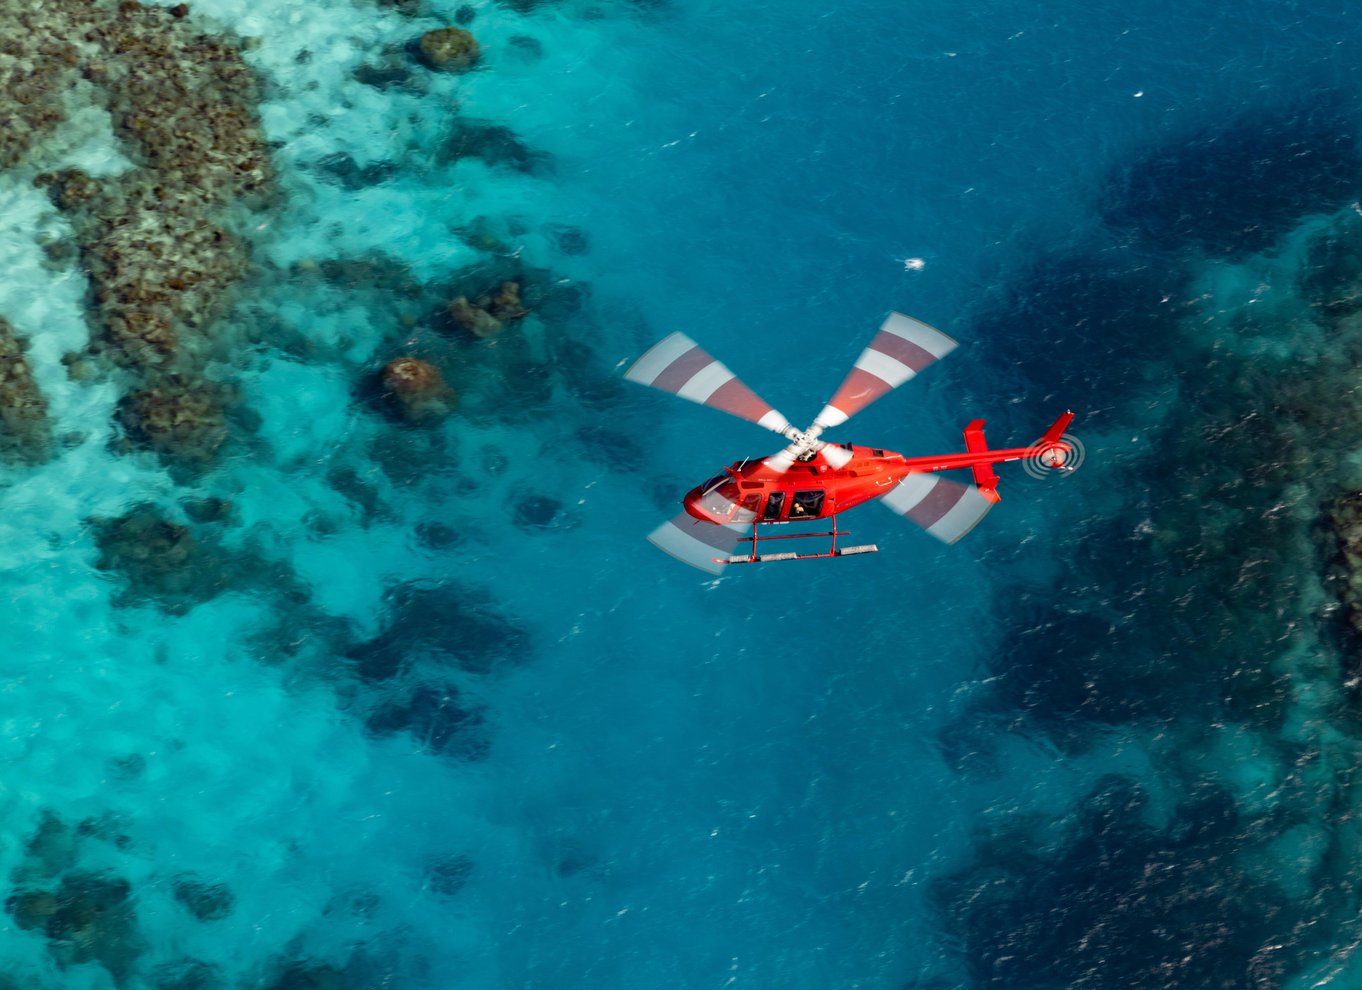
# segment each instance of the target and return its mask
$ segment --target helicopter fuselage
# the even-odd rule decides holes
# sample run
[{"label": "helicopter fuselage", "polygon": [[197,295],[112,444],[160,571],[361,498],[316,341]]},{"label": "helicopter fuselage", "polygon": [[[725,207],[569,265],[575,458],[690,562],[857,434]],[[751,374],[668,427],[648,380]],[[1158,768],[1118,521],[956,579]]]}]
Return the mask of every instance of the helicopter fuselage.
[{"label": "helicopter fuselage", "polygon": [[[844,465],[835,468],[820,454],[807,461],[796,462],[782,472],[761,459],[740,461],[686,494],[683,500],[684,510],[695,519],[720,525],[780,523],[830,517],[891,492],[909,474],[971,468],[976,486],[989,501],[997,502],[995,464],[1037,456],[1038,447],[989,450],[983,445],[981,422],[972,423],[966,436],[971,448],[968,452],[909,458],[887,449],[844,444],[839,446],[852,455]],[[1067,444],[1060,443],[1056,450],[1067,450]],[[969,433],[978,432],[977,445]]]},{"label": "helicopter fuselage", "polygon": [[845,445],[853,455],[850,461],[836,469],[820,457],[794,464],[782,473],[772,469],[761,459],[750,459],[730,465],[723,473],[692,489],[683,499],[684,508],[693,518],[712,523],[774,523],[826,518],[883,495],[912,470],[909,460],[899,453],[878,448]]}]

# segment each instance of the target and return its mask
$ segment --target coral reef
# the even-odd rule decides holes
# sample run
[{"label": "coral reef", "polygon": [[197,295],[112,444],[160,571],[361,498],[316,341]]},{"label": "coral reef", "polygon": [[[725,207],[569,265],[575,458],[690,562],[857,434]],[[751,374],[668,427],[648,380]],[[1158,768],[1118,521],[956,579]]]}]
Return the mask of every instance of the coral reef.
[{"label": "coral reef", "polygon": [[0,41],[0,93],[4,108],[4,127],[0,129],[0,169],[11,168],[17,164],[66,117],[63,97],[77,81],[78,50],[63,34],[48,32],[48,19],[37,5],[20,6],[10,3],[1,8],[7,27]]},{"label": "coral reef", "polygon": [[[108,5],[65,0],[12,11],[22,30],[10,30],[0,56],[0,76],[34,66],[15,87],[1,86],[4,107],[20,122],[0,140],[0,167],[14,163],[59,116],[61,95],[76,81],[108,110],[113,132],[133,167],[121,173],[96,179],[76,169],[38,173],[35,179],[72,223],[81,268],[88,276],[93,354],[131,373],[118,379],[136,390],[148,374],[175,373],[194,390],[223,316],[233,303],[233,290],[251,266],[246,245],[235,229],[242,220],[241,207],[256,209],[270,205],[274,173],[255,109],[261,84],[241,57],[237,40],[203,34],[194,25],[188,5],[144,6],[134,0]],[[210,462],[220,442],[191,441],[190,458]],[[148,444],[159,453],[186,446],[176,441],[166,446],[157,439]],[[89,370],[73,359],[70,367],[88,378]],[[27,163],[39,165],[41,157],[30,153]]]},{"label": "coral reef", "polygon": [[44,460],[50,452],[51,435],[46,402],[38,388],[28,364],[21,339],[9,323],[0,317],[0,459],[32,464]]}]

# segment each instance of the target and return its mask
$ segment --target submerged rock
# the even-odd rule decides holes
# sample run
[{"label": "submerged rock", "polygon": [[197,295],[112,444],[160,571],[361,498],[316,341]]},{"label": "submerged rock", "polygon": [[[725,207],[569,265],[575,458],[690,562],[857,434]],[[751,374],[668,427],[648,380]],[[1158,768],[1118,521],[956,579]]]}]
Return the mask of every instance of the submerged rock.
[{"label": "submerged rock", "polygon": [[464,28],[450,26],[426,32],[417,42],[417,51],[421,60],[429,67],[439,71],[458,72],[468,70],[479,58],[479,46],[471,33]]}]

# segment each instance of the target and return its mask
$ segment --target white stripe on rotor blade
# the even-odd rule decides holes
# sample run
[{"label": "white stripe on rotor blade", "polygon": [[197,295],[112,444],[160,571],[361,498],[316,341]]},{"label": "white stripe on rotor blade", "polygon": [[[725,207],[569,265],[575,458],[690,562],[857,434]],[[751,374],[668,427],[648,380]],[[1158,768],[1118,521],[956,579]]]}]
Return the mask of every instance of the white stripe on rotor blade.
[{"label": "white stripe on rotor blade", "polygon": [[714,360],[691,377],[676,393],[680,397],[703,404],[720,388],[736,376],[718,360]]},{"label": "white stripe on rotor blade", "polygon": [[853,459],[853,453],[840,446],[828,444],[821,448],[821,453],[827,462],[837,469],[842,468]]},{"label": "white stripe on rotor blade", "polygon": [[970,532],[994,505],[974,487],[969,487],[966,492],[951,509],[926,531],[933,536],[949,544],[953,544]]},{"label": "white stripe on rotor blade", "polygon": [[882,325],[881,329],[910,341],[940,359],[958,346],[957,342],[952,338],[930,326],[902,313],[892,312]]},{"label": "white stripe on rotor blade", "polygon": [[649,386],[677,359],[697,346],[690,338],[679,332],[674,332],[650,348],[625,374],[626,379]]},{"label": "white stripe on rotor blade", "polygon": [[[715,562],[713,557],[724,555],[718,549],[691,535],[683,529],[668,521],[655,529],[648,537],[649,542],[680,561],[694,567],[716,574],[720,573],[723,565]],[[737,542],[740,533],[745,532],[745,527],[723,527],[733,532],[733,545]]]},{"label": "white stripe on rotor blade", "polygon": [[794,462],[797,452],[787,448],[768,458],[763,462],[765,466],[778,473],[782,473],[788,470]]},{"label": "white stripe on rotor blade", "polygon": [[829,404],[820,412],[815,420],[815,424],[828,428],[834,427],[842,424],[849,418],[847,414],[833,405]]},{"label": "white stripe on rotor blade", "polygon": [[778,410],[772,409],[757,421],[757,425],[764,427],[777,433],[783,433],[791,424]]},{"label": "white stripe on rotor blade", "polygon": [[856,367],[882,380],[892,387],[897,387],[916,375],[912,368],[877,350],[867,348],[855,363]]},{"label": "white stripe on rotor blade", "polygon": [[927,473],[914,473],[907,476],[894,488],[882,497],[881,501],[892,510],[904,516],[921,502],[932,490],[939,480],[935,475]]}]

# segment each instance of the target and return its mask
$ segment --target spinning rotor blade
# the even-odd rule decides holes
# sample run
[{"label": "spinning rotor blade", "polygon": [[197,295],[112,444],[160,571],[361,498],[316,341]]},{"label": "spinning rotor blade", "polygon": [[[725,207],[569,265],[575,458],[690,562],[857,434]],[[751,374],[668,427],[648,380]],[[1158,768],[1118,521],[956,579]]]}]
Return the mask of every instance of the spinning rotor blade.
[{"label": "spinning rotor blade", "polygon": [[935,361],[945,356],[958,345],[956,341],[926,324],[900,313],[892,311],[875,337],[862,353],[835,395],[815,420],[814,429],[837,426],[883,395],[906,382]]},{"label": "spinning rotor blade", "polygon": [[712,357],[685,335],[678,332],[670,335],[653,346],[629,368],[624,377],[632,381],[670,392],[688,400],[727,412],[781,434],[791,428],[788,420],[745,385],[723,364]]},{"label": "spinning rotor blade", "polygon": [[930,473],[913,473],[905,477],[896,487],[881,498],[881,502],[895,512],[924,529],[931,535],[949,544],[953,544],[969,532],[995,504],[983,495],[977,487],[942,478]]},{"label": "spinning rotor blade", "polygon": [[683,512],[656,528],[648,537],[649,542],[683,563],[717,575],[724,567],[712,558],[729,556],[743,535],[749,531],[750,526],[738,524],[719,525],[698,520]]}]

